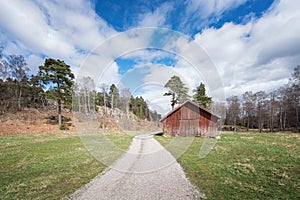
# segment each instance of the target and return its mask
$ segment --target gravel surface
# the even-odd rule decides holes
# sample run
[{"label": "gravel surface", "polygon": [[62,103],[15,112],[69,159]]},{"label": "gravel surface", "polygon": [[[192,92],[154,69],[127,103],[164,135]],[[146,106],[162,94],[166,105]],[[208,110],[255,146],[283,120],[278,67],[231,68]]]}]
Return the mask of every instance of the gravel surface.
[{"label": "gravel surface", "polygon": [[150,135],[141,135],[134,138],[129,149],[116,163],[94,179],[89,183],[71,195],[70,199],[106,199],[112,200],[131,199],[129,200],[138,199],[148,200],[163,199],[200,199],[205,198],[187,179],[181,167],[177,162],[175,158]]}]

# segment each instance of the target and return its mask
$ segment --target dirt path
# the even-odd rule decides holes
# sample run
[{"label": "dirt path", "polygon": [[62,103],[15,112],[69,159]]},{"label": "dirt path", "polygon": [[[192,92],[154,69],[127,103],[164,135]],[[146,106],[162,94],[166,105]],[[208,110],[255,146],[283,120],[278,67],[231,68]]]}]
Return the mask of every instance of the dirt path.
[{"label": "dirt path", "polygon": [[180,165],[176,162],[175,158],[150,135],[141,135],[134,138],[128,152],[123,155],[114,165],[101,175],[97,176],[96,178],[72,195],[70,199],[107,199],[111,200],[130,199],[130,200],[137,199],[201,199],[201,194],[187,179]]}]

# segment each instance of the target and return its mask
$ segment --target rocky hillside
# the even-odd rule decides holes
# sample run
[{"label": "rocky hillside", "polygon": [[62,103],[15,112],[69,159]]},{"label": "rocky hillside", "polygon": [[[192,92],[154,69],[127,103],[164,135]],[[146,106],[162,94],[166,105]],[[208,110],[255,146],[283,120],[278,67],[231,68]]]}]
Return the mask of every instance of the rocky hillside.
[{"label": "rocky hillside", "polygon": [[[54,111],[43,111],[35,109],[30,108],[22,111],[14,112],[5,112],[0,115],[0,135],[33,133],[34,134],[57,133],[63,132],[76,133],[77,131],[76,127],[76,123],[74,123],[74,117],[72,113],[64,111],[63,114],[63,122],[65,125],[67,130],[60,130],[57,124],[57,113]],[[105,107],[99,107],[97,114],[98,125],[99,130],[107,132],[118,131],[161,131],[161,125],[157,122],[150,122],[146,120],[141,120],[137,118],[134,114],[130,113],[128,115],[119,109],[112,109]]]},{"label": "rocky hillside", "polygon": [[100,123],[100,127],[102,130],[111,131],[117,131],[115,130],[122,131],[160,131],[161,129],[161,124],[158,122],[151,122],[147,120],[141,120],[140,118],[139,120],[137,116],[130,112],[128,114],[123,111],[119,109],[112,109],[105,107],[99,107],[97,114],[99,123]]}]

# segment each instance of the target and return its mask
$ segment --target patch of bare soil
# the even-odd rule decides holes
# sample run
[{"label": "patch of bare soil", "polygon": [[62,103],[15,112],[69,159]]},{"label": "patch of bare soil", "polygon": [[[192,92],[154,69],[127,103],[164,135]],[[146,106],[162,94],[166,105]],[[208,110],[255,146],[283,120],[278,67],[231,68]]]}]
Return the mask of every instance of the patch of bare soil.
[{"label": "patch of bare soil", "polygon": [[24,134],[28,133],[33,134],[61,133],[69,132],[73,134],[76,130],[72,121],[72,113],[63,112],[65,113],[61,114],[66,118],[70,118],[70,121],[65,123],[70,130],[60,130],[56,121],[50,119],[54,116],[58,116],[56,112],[52,112],[40,111],[36,109],[29,109],[25,110],[16,112],[7,112],[0,116],[0,135],[17,134]]},{"label": "patch of bare soil", "polygon": [[[111,114],[110,115],[99,112],[97,115],[98,123],[92,125],[96,126],[98,127],[92,127],[91,128],[91,124],[81,124],[76,119],[76,123],[74,123],[74,118],[72,113],[68,112],[63,112],[63,122],[69,130],[60,130],[58,126],[57,119],[57,112],[53,111],[43,111],[36,109],[31,108],[26,110],[15,112],[7,112],[4,114],[0,115],[0,135],[17,134],[24,134],[28,133],[33,134],[61,133],[75,133],[78,131],[82,131],[81,128],[84,127],[93,130],[97,129],[101,130],[105,132],[128,131],[145,131],[147,132],[152,131],[152,132],[156,131],[161,130],[161,125],[156,122],[150,122],[146,120],[139,120],[136,116],[132,116],[128,119],[125,119],[125,114],[120,111],[111,111],[107,109]],[[77,126],[78,130],[76,129],[75,125],[80,125]]]}]

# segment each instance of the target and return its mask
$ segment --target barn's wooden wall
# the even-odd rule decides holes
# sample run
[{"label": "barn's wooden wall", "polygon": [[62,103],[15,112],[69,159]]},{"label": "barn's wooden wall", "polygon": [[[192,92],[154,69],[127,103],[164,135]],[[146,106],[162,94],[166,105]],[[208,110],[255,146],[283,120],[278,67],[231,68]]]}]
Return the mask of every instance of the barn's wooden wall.
[{"label": "barn's wooden wall", "polygon": [[179,135],[182,136],[214,136],[216,132],[217,126],[217,122],[218,118],[214,116],[210,113],[204,110],[191,104],[185,104],[170,115],[163,121],[163,129],[164,135],[171,136]]}]

